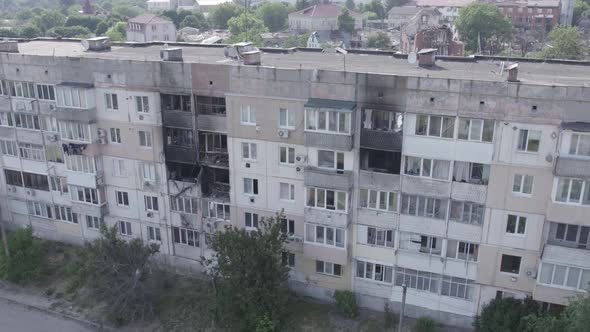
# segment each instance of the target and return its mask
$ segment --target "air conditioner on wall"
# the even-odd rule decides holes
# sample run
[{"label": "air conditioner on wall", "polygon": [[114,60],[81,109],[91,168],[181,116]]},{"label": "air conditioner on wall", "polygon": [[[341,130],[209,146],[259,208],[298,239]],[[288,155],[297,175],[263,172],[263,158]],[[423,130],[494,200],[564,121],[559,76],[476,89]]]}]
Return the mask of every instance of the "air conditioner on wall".
[{"label": "air conditioner on wall", "polygon": [[297,165],[306,165],[307,161],[307,156],[305,155],[298,155],[295,157],[295,161]]},{"label": "air conditioner on wall", "polygon": [[301,173],[302,173],[304,169],[302,166],[298,166],[295,168],[296,172]]},{"label": "air conditioner on wall", "polygon": [[287,129],[278,129],[277,134],[278,137],[283,138],[288,138],[289,136],[289,130]]},{"label": "air conditioner on wall", "polygon": [[55,134],[50,134],[46,136],[46,139],[50,142],[55,142],[59,140],[59,135]]}]

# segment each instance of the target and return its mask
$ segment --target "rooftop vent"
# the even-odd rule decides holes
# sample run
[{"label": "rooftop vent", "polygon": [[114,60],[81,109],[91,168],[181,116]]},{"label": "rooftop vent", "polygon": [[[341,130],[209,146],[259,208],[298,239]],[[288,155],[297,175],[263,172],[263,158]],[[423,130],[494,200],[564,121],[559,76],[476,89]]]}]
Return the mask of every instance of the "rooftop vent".
[{"label": "rooftop vent", "polygon": [[508,76],[507,81],[512,82],[519,82],[518,77],[518,63],[513,63],[506,68],[508,71]]},{"label": "rooftop vent", "polygon": [[246,65],[260,65],[261,63],[261,52],[258,50],[254,50],[256,51],[251,51],[242,53],[243,63]]},{"label": "rooftop vent", "polygon": [[182,62],[183,60],[182,48],[162,48],[160,52],[160,56],[162,60],[167,61],[178,61]]},{"label": "rooftop vent", "polygon": [[428,49],[423,49],[417,52],[418,56],[418,65],[422,67],[427,67],[435,65],[436,55],[436,53],[437,49],[433,49],[432,48]]},{"label": "rooftop vent", "polygon": [[10,41],[6,40],[8,41],[0,41],[0,52],[9,53],[19,53],[18,46],[18,42],[16,41]]},{"label": "rooftop vent", "polygon": [[96,37],[87,39],[81,41],[82,47],[83,47],[85,51],[103,51],[110,50],[111,46],[110,45],[110,39],[107,37]]}]

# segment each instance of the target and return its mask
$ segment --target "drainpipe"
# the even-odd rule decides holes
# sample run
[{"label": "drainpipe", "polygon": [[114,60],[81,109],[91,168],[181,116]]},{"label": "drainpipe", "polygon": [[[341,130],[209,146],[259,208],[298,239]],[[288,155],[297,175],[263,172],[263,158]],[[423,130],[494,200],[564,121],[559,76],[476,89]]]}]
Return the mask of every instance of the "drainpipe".
[{"label": "drainpipe", "polygon": [[0,231],[2,239],[5,256],[9,257],[10,255],[5,231],[4,226],[4,222],[1,218],[1,212],[0,215]]}]

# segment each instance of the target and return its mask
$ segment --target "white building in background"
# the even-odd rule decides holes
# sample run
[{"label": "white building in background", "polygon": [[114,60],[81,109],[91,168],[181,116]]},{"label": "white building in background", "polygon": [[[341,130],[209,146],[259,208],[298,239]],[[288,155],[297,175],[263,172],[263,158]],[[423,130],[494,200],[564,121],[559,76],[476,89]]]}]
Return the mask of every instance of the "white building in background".
[{"label": "white building in background", "polygon": [[165,18],[152,14],[144,14],[128,20],[128,23],[126,27],[126,35],[127,41],[134,42],[165,41],[176,41],[176,28],[173,22]]},{"label": "white building in background", "polygon": [[176,0],[148,0],[147,5],[148,11],[154,12],[158,12],[168,10],[172,10],[176,9]]}]

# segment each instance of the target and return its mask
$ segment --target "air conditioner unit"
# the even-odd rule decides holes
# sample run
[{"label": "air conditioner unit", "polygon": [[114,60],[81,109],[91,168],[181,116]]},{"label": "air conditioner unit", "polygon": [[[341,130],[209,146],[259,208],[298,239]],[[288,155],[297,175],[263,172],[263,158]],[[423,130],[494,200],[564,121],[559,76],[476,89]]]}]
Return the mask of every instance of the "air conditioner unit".
[{"label": "air conditioner unit", "polygon": [[152,212],[148,212],[147,215],[147,217],[153,217],[153,213]]},{"label": "air conditioner unit", "polygon": [[278,129],[277,134],[278,137],[283,138],[288,138],[289,136],[289,130],[287,129]]},{"label": "air conditioner unit", "polygon": [[537,277],[537,270],[533,268],[528,268],[530,269],[526,269],[526,275],[534,279]]},{"label": "air conditioner unit", "polygon": [[31,196],[35,196],[35,190],[31,189],[28,189],[27,192],[27,194]]},{"label": "air conditioner unit", "polygon": [[50,134],[46,136],[46,139],[50,142],[55,142],[59,140],[59,135],[55,134]]},{"label": "air conditioner unit", "polygon": [[250,196],[249,199],[251,203],[254,203],[255,201],[255,197],[254,196]]},{"label": "air conditioner unit", "polygon": [[144,186],[149,187],[153,186],[152,185],[152,183],[148,181],[144,181]]},{"label": "air conditioner unit", "polygon": [[295,157],[295,161],[297,165],[306,165],[307,161],[307,156],[305,155],[298,155]]},{"label": "air conditioner unit", "polygon": [[298,166],[295,168],[296,172],[301,173],[302,173],[304,169],[302,166]]},{"label": "air conditioner unit", "polygon": [[16,190],[17,190],[15,186],[10,186],[7,188],[9,192],[16,192]]}]

